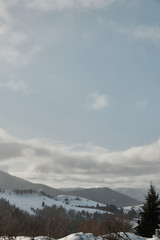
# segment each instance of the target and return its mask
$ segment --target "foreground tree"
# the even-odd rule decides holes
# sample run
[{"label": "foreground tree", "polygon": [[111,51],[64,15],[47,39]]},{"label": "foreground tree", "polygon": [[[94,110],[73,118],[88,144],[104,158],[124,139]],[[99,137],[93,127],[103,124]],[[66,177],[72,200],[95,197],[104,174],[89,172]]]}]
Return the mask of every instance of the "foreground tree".
[{"label": "foreground tree", "polygon": [[158,194],[157,194],[154,186],[153,186],[151,182],[150,185],[148,189],[147,195],[145,196],[145,200],[143,205],[141,208],[139,215],[138,225],[136,228],[138,234],[145,237],[153,237],[151,236],[155,233],[155,229],[157,228],[160,221],[160,202]]}]

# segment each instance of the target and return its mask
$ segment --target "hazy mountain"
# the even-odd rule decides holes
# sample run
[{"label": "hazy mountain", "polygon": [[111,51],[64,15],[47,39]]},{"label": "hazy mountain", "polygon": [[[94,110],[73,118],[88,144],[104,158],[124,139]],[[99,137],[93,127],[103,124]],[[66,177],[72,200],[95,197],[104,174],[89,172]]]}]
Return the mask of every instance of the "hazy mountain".
[{"label": "hazy mountain", "polygon": [[83,188],[78,187],[76,188],[60,188],[59,190],[63,191],[64,192],[69,192],[77,190],[82,190]]},{"label": "hazy mountain", "polygon": [[114,189],[120,193],[124,194],[132,198],[134,198],[142,202],[144,201],[144,198],[147,192],[147,188],[116,188]]},{"label": "hazy mountain", "polygon": [[11,175],[5,172],[1,171],[0,172],[0,188],[3,189],[13,190],[18,189],[22,190],[25,189],[41,190],[48,194],[53,195],[59,195],[63,194],[63,192],[57,189],[55,189],[51,187],[41,184],[35,184],[31,182],[25,180]]},{"label": "hazy mountain", "polygon": [[30,182],[17,177],[11,175],[5,172],[1,171],[0,172],[0,188],[7,189],[11,189],[9,190],[16,189],[28,189],[32,188],[33,184]]},{"label": "hazy mountain", "polygon": [[86,189],[67,191],[66,193],[69,195],[73,195],[86,198],[94,201],[106,204],[113,204],[118,207],[124,206],[128,206],[139,205],[141,202],[137,200],[123,194],[113,190],[109,188],[89,188],[91,189]]},{"label": "hazy mountain", "polygon": [[[116,188],[114,189],[120,193],[122,193],[132,198],[134,198],[142,202],[144,201],[145,197],[145,196],[147,193],[147,188]],[[158,189],[156,188],[157,193],[159,193],[160,195],[160,189]]]}]

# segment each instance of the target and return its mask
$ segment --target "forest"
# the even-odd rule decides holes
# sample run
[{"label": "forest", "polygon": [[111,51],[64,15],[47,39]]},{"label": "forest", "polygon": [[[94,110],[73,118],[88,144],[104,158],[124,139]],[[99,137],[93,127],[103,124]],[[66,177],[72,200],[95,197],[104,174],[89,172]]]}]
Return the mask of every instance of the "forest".
[{"label": "forest", "polygon": [[73,210],[67,211],[64,208],[53,205],[52,207],[44,206],[43,210],[34,209],[35,215],[31,215],[26,212],[22,211],[18,208],[13,205],[10,205],[9,202],[4,199],[0,199],[0,235],[3,236],[32,236],[32,237],[41,235],[56,238],[60,238],[75,232],[92,232],[95,236],[104,235],[110,233],[121,231],[131,231],[132,227],[129,220],[131,219],[129,215],[125,215],[119,212],[112,214],[98,214],[100,213],[90,214],[85,211],[77,212]]}]

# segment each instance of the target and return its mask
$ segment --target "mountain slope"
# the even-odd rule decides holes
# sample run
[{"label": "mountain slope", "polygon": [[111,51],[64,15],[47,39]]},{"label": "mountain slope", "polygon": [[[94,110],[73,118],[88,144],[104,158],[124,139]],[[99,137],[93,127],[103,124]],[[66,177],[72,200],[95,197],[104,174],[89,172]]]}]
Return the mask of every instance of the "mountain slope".
[{"label": "mountain slope", "polygon": [[25,180],[11,175],[5,172],[1,171],[0,172],[0,188],[3,189],[13,190],[18,189],[22,190],[26,189],[30,189],[37,190],[35,191],[41,190],[48,194],[53,195],[59,195],[63,194],[63,192],[57,189],[55,189],[51,187],[41,184],[35,184],[31,182]]},{"label": "mountain slope", "polygon": [[141,202],[137,200],[123,194],[117,192],[109,188],[91,188],[89,189],[75,190],[67,192],[68,195],[73,195],[86,198],[91,200],[105,204],[112,204],[118,207],[128,206],[139,205]]},{"label": "mountain slope", "polygon": [[138,200],[142,202],[143,201],[144,201],[145,196],[147,192],[147,189],[145,188],[115,188],[116,191],[120,193],[124,194],[132,198],[136,198]]},{"label": "mountain slope", "polygon": [[17,177],[11,175],[5,172],[1,171],[0,172],[0,188],[7,189],[31,189],[33,185],[31,182],[27,181]]}]

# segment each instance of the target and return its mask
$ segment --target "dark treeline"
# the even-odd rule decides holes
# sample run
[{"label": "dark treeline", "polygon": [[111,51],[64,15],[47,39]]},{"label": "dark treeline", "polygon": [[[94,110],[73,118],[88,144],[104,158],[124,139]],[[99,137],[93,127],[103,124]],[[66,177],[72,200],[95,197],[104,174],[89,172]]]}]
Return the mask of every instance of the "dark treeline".
[{"label": "dark treeline", "polygon": [[14,193],[18,195],[21,194],[21,195],[25,194],[29,194],[36,193],[36,191],[32,189],[27,189],[23,190],[19,189],[17,189],[13,190]]},{"label": "dark treeline", "polygon": [[41,196],[41,195],[44,196],[48,197],[49,198],[54,198],[54,196],[52,196],[48,194],[47,195],[44,191],[40,190],[42,191],[38,191],[31,189],[22,189],[24,190],[20,189],[17,189],[13,190],[14,193],[18,195],[28,194],[37,193]]},{"label": "dark treeline", "polygon": [[14,206],[11,206],[8,201],[0,198],[0,235],[3,236],[20,236],[20,235],[33,237],[41,235],[56,238],[60,238],[76,232],[91,232],[96,236],[119,231],[130,231],[131,227],[126,218],[122,217],[120,218],[114,215],[104,214],[94,213],[96,214],[90,214],[84,210],[80,212],[75,212],[74,210],[66,211],[64,208],[55,206],[49,207],[45,206],[42,210],[35,210],[35,215],[30,215],[27,213],[20,210]]}]

